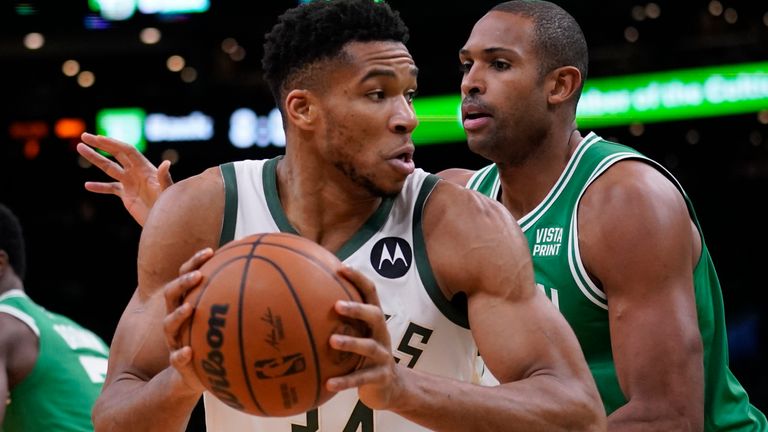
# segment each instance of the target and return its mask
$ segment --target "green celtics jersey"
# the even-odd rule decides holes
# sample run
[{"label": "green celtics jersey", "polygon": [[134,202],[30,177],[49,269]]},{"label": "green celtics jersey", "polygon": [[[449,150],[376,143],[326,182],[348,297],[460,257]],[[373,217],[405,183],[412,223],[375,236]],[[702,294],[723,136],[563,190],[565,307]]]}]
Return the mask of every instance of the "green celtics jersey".
[{"label": "green celtics jersey", "polygon": [[108,347],[97,335],[65,317],[48,311],[36,304],[22,290],[10,290],[0,296],[0,312],[13,316],[27,325],[39,337],[39,351],[37,360],[31,372],[11,390],[5,418],[0,430],[6,432],[59,431],[83,432],[92,431],[91,410],[104,382],[107,368]]},{"label": "green celtics jersey", "polygon": [[[536,281],[562,313],[575,331],[598,387],[606,409],[609,414],[627,402],[619,385],[615,370],[609,331],[608,303],[606,295],[589,277],[581,260],[578,239],[577,211],[580,200],[587,187],[606,170],[618,161],[629,159],[644,161],[658,170],[674,183],[685,198],[691,217],[701,233],[691,202],[675,178],[664,168],[631,148],[604,140],[591,132],[578,146],[560,177],[542,202],[533,210],[519,219],[519,223],[528,240],[533,260]],[[700,333],[704,347],[705,389],[705,430],[710,431],[764,431],[768,429],[765,416],[750,404],[746,392],[728,368],[728,350],[721,290],[715,269],[702,235],[702,247],[701,256],[693,275]],[[474,174],[466,186],[495,199],[500,197],[500,180],[496,165],[489,165]]]}]

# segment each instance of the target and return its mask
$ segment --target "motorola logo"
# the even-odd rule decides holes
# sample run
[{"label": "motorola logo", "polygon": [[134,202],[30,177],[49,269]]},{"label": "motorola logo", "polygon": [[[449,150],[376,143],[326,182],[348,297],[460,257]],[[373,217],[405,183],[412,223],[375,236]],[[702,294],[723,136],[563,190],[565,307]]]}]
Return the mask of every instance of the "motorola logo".
[{"label": "motorola logo", "polygon": [[407,273],[411,266],[413,256],[411,247],[407,241],[401,238],[395,237],[388,237],[379,240],[373,247],[371,251],[370,261],[372,266],[379,275],[391,279],[396,279],[402,277]]}]

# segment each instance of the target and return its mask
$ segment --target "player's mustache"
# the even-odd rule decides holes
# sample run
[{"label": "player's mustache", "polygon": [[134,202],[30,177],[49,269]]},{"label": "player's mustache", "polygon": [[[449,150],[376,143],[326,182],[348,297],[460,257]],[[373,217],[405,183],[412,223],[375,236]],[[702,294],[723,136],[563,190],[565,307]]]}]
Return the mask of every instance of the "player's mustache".
[{"label": "player's mustache", "polygon": [[488,105],[483,102],[476,96],[469,95],[463,98],[461,105],[462,111],[469,110],[474,111],[478,111],[487,113],[491,113],[492,109]]}]

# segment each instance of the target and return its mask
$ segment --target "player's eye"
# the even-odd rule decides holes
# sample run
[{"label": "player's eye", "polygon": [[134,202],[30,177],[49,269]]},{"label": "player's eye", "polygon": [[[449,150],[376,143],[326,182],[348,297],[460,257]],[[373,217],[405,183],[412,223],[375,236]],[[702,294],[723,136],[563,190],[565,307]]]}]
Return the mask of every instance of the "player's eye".
[{"label": "player's eye", "polygon": [[500,60],[495,60],[490,63],[493,68],[500,71],[506,70],[510,68],[511,66],[508,62]]},{"label": "player's eye", "polygon": [[377,101],[383,100],[385,97],[385,92],[382,90],[378,90],[370,92],[365,95],[372,100]]}]

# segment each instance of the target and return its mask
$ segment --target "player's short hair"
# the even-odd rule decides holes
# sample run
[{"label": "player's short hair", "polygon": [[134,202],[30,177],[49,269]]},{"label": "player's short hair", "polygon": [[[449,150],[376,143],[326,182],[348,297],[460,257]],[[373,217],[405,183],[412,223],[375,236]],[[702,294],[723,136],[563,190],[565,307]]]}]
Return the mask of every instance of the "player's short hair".
[{"label": "player's short hair", "polygon": [[21,225],[13,212],[0,202],[0,250],[4,250],[8,256],[10,264],[13,268],[16,274],[23,280],[25,275],[26,269],[25,245],[23,237]]},{"label": "player's short hair", "polygon": [[281,110],[283,92],[298,85],[306,87],[320,83],[311,79],[320,79],[315,69],[320,62],[341,57],[344,45],[350,42],[391,41],[406,43],[409,37],[408,28],[401,19],[398,12],[394,11],[385,3],[372,0],[316,0],[290,9],[280,16],[276,25],[266,35],[262,65],[266,81]]},{"label": "player's short hair", "polygon": [[550,2],[542,0],[514,0],[498,4],[490,10],[517,14],[532,20],[534,27],[534,46],[540,58],[539,70],[540,78],[558,67],[567,66],[574,66],[579,70],[582,76],[582,84],[576,95],[576,101],[578,101],[588,70],[588,49],[585,37],[581,28],[572,15],[559,6]]}]

